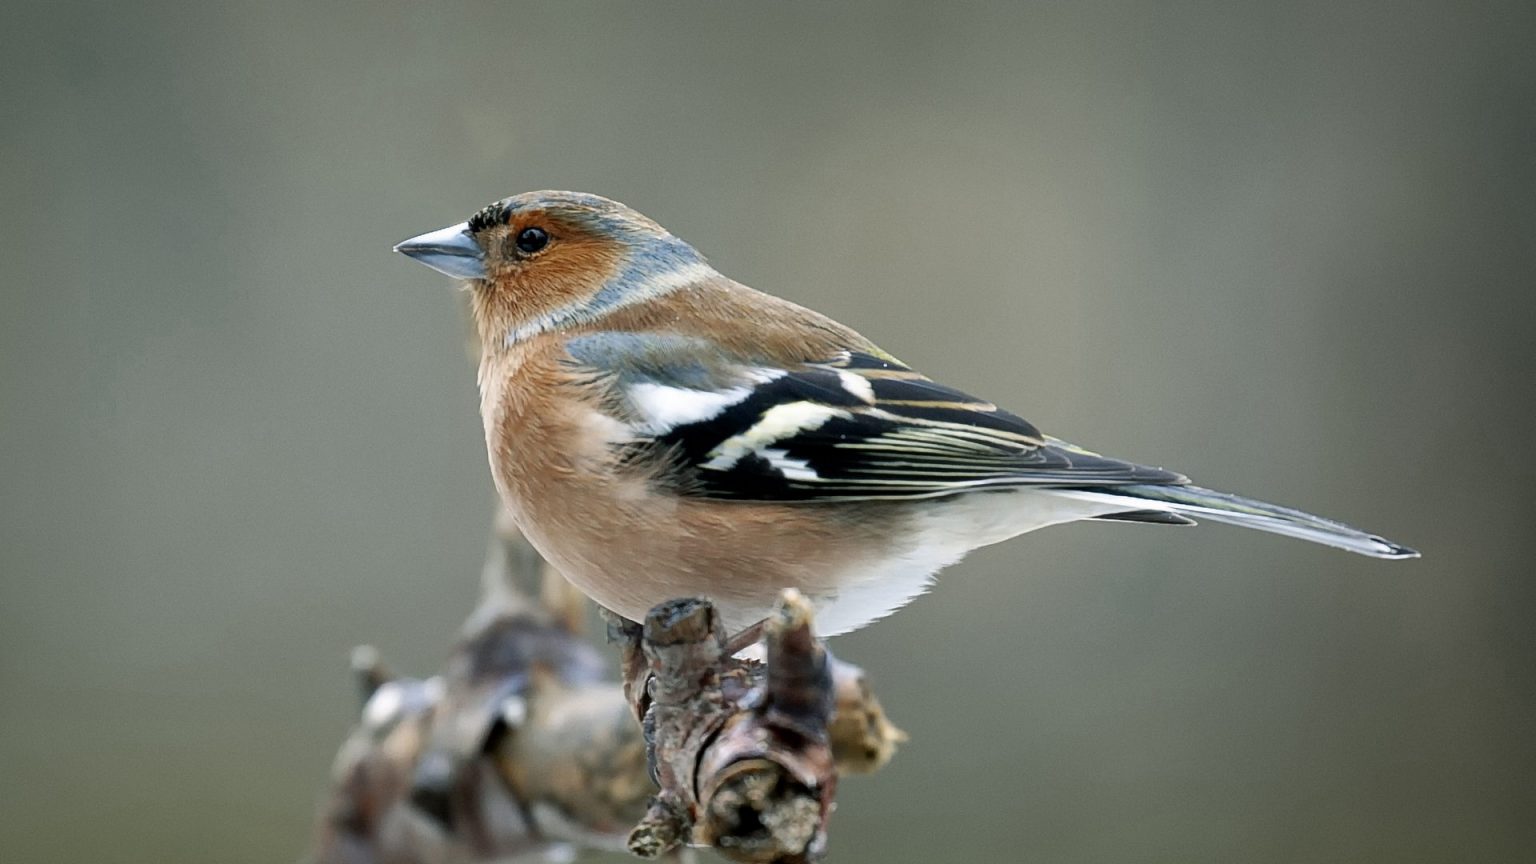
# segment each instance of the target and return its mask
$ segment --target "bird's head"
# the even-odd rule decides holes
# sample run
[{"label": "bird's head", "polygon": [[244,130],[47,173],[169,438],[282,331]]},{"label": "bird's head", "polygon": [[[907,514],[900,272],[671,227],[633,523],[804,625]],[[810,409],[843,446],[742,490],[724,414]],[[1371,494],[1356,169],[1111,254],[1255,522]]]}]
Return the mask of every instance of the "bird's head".
[{"label": "bird's head", "polygon": [[650,219],[620,203],[594,195],[561,191],[538,191],[511,196],[479,210],[466,221],[403,241],[394,249],[454,278],[466,280],[473,295],[476,323],[487,350],[516,343],[537,334],[592,320],[618,309],[716,276],[699,253]]}]

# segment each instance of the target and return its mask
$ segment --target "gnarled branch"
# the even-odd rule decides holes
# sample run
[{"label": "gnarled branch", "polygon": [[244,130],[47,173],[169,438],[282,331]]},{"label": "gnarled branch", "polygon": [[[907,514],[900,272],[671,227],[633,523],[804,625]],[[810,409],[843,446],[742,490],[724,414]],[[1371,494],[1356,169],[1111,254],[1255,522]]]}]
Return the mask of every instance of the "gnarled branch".
[{"label": "gnarled branch", "polygon": [[601,653],[583,634],[583,602],[501,518],[485,572],[483,596],[444,671],[429,679],[399,678],[386,671],[370,648],[353,655],[366,700],[363,717],[339,752],[310,860],[319,864],[401,864],[503,860],[562,860],[575,848],[628,849],[646,855],[677,854],[688,845],[708,845],[739,861],[809,861],[821,853],[838,772],[870,772],[889,759],[902,734],[885,719],[859,668],[833,660],[812,635],[810,606],[790,591],[767,625],[767,663],[728,657],[712,606],[701,600],[675,600],[657,607],[642,625],[615,620],[609,630],[622,644],[622,683],[609,680]]}]

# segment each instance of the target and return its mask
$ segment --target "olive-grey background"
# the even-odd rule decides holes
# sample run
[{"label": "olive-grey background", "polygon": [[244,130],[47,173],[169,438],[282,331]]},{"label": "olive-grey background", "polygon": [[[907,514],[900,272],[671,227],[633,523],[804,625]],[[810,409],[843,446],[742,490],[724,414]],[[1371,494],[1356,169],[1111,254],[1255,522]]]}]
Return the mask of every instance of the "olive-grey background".
[{"label": "olive-grey background", "polygon": [[1230,528],[1060,527],[975,554],[908,610],[833,647],[868,668],[911,742],[885,773],[844,783],[832,838],[835,860],[1125,862],[1521,861],[1536,847],[1535,502],[1529,444],[1536,384],[1536,7],[1524,2],[913,5],[250,3],[59,3],[1,10],[0,220],[0,846],[7,861],[287,861],[304,848],[332,753],[357,711],[345,663],[350,645],[375,642],[400,669],[431,672],[471,603],[491,507],[460,301],[446,280],[388,251],[391,243],[515,191],[554,186],[626,200],[693,242],[726,273],[854,324],[920,369],[1009,406],[1055,433],[1108,452],[1181,469],[1203,482],[1339,516],[1425,550],[1423,561],[1393,564]]}]

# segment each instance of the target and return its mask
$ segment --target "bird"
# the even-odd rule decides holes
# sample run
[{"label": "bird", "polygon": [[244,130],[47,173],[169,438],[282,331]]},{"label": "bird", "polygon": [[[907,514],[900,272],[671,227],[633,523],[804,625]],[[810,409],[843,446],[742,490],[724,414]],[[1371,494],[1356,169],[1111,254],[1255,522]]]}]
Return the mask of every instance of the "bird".
[{"label": "bird", "polygon": [[522,533],[557,570],[597,603],[633,621],[670,598],[701,596],[713,602],[726,632],[747,631],[769,615],[782,589],[796,588],[815,605],[817,635],[833,637],[881,619],[929,589],[936,573],[976,549],[1054,524],[1086,520],[1185,525],[1202,519],[1259,529],[1383,559],[1417,558],[1416,550],[1309,513],[1194,485],[1183,474],[1101,455],[1052,436],[993,403],[928,378],[847,326],[800,305],[737,283],[719,272],[696,249],[635,209],[595,194],[536,190],[491,203],[461,222],[402,241],[395,250],[466,285],[479,346],[478,385],[487,452],[496,490]]}]

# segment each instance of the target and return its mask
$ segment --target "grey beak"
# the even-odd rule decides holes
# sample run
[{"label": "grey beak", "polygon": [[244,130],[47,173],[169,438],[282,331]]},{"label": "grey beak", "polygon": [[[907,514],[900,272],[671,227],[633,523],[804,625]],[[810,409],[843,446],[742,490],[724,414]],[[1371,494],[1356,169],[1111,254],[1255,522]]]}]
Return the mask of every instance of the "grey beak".
[{"label": "grey beak", "polygon": [[487,275],[484,265],[484,252],[471,236],[466,222],[417,236],[397,244],[394,250],[444,274],[457,279],[486,279]]}]

